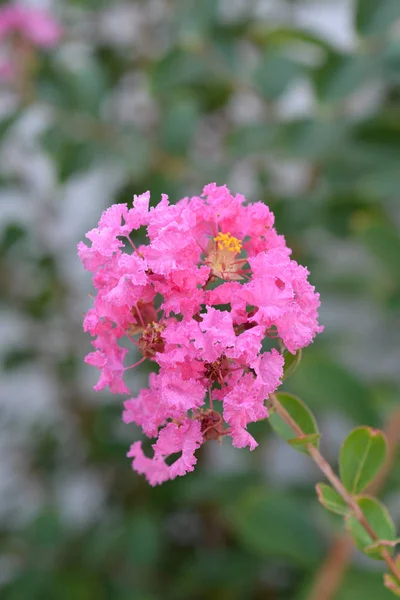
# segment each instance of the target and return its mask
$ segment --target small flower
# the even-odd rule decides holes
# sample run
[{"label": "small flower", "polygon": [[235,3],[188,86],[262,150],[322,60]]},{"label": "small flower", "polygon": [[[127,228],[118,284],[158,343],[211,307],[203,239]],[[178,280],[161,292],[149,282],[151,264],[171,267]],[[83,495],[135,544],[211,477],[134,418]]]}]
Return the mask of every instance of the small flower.
[{"label": "small flower", "polygon": [[28,79],[35,66],[34,53],[34,48],[42,48],[46,49],[54,47],[59,41],[62,35],[62,30],[60,26],[51,15],[44,11],[36,8],[30,8],[16,4],[5,4],[0,7],[0,41],[2,45],[2,62],[0,66],[0,80],[14,83],[21,79]]},{"label": "small flower", "polygon": [[60,39],[62,34],[62,30],[59,24],[46,12],[36,8],[30,8],[19,5],[5,4],[0,9],[0,39],[13,34],[17,34],[30,42],[35,46],[50,48],[57,44]]},{"label": "small flower", "polygon": [[[308,281],[308,271],[292,260],[284,239],[275,232],[273,215],[263,203],[245,205],[243,195],[232,196],[226,186],[211,184],[204,188],[203,197],[186,198],[172,206],[165,195],[157,206],[149,209],[149,193],[134,197],[133,207],[129,210],[126,204],[116,204],[104,212],[97,227],[87,234],[91,247],[79,243],[78,252],[85,268],[93,272],[93,283],[97,292],[93,307],[85,316],[84,329],[97,338],[93,343],[95,350],[85,360],[102,371],[96,390],[109,385],[112,392],[129,393],[123,378],[126,370],[147,360],[157,364],[158,372],[150,374],[149,387],[124,403],[123,421],[140,426],[147,437],[155,438],[152,457],[146,456],[140,442],[135,442],[129,452],[134,470],[145,475],[152,486],[192,471],[196,462],[195,451],[206,441],[231,437],[234,447],[255,449],[257,442],[247,430],[247,424],[268,417],[266,400],[282,382],[285,347],[292,353],[309,344],[322,328],[318,323],[319,297]],[[118,340],[124,336],[142,358],[130,367],[123,364],[129,350],[119,345]],[[148,243],[137,248],[129,235],[139,227],[146,227]],[[278,347],[263,352],[262,342],[268,335]],[[171,456],[179,453],[179,457],[170,465]]]}]

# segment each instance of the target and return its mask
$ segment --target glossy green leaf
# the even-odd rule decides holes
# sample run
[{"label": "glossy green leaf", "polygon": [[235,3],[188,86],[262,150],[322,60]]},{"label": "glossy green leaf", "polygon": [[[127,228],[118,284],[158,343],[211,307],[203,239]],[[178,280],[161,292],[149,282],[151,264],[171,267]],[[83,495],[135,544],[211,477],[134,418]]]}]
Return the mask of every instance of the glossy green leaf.
[{"label": "glossy green leaf", "polygon": [[316,485],[316,489],[318,497],[319,502],[328,510],[332,512],[340,515],[345,516],[349,511],[348,507],[346,503],[335,489],[329,485],[324,483],[320,483]]},{"label": "glossy green leaf", "polygon": [[284,354],[284,361],[285,359],[284,365],[283,380],[288,378],[292,375],[299,365],[302,357],[302,350],[300,349],[294,354],[287,351]]},{"label": "glossy green leaf", "polygon": [[334,600],[394,600],[389,591],[383,587],[381,572],[376,573],[369,569],[362,568],[357,570],[353,567],[347,571],[344,577],[339,590],[338,590]]},{"label": "glossy green leaf", "polygon": [[[283,392],[276,393],[277,399],[306,435],[314,435],[314,439],[312,443],[315,447],[318,447],[319,435],[318,427],[314,416],[304,402],[297,397],[291,394]],[[269,417],[268,421],[271,426],[278,435],[288,442],[296,437],[294,431],[276,412]],[[307,448],[302,445],[294,445],[293,447],[300,452],[304,453],[308,453]]]},{"label": "glossy green leaf", "polygon": [[341,480],[348,491],[353,494],[357,494],[363,491],[374,478],[382,466],[385,460],[387,451],[387,444],[384,435],[378,430],[367,427],[358,427],[351,432],[342,445],[339,464]]},{"label": "glossy green leaf", "polygon": [[[356,500],[366,519],[379,540],[392,541],[396,539],[396,532],[394,524],[390,515],[387,509],[381,502],[374,498],[367,496],[362,496]],[[363,552],[372,558],[382,560],[381,550],[374,548],[370,548],[374,541],[357,519],[352,515],[346,516],[346,526],[352,537],[357,547]]]}]

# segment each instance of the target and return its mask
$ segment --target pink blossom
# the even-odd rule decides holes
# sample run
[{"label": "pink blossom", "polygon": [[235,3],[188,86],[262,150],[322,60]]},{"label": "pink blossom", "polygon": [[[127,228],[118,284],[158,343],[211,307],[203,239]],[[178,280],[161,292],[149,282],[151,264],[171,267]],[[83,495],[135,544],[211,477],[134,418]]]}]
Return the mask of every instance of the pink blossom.
[{"label": "pink blossom", "polygon": [[173,371],[167,369],[160,372],[161,384],[161,400],[162,406],[168,407],[169,414],[175,418],[179,418],[188,411],[197,408],[203,404],[206,389],[202,382],[194,379],[183,379],[180,370]]},{"label": "pink blossom", "polygon": [[284,363],[284,360],[282,356],[276,349],[272,349],[271,352],[267,352],[257,356],[256,360],[251,365],[257,374],[259,383],[264,386],[263,393],[267,396],[275,391],[275,389],[279,386],[282,375]]},{"label": "pink blossom", "polygon": [[100,390],[108,386],[113,393],[129,393],[129,390],[123,380],[123,374],[125,369],[123,365],[124,358],[129,351],[125,348],[120,347],[117,343],[118,332],[109,322],[103,322],[102,328],[97,327],[97,338],[92,344],[97,349],[86,356],[85,361],[101,370],[101,377],[93,389]]},{"label": "pink blossom", "polygon": [[[128,456],[133,458],[133,467],[138,473],[146,475],[149,482],[153,486],[161,483],[169,479],[173,479],[177,476],[181,476],[193,470],[197,460],[194,454],[203,442],[203,438],[199,421],[193,420],[187,418],[180,424],[169,422],[160,432],[157,442],[153,444],[154,456],[152,459],[146,457],[143,452],[140,442],[135,442],[131,447]],[[182,455],[169,466],[166,464],[165,460],[169,455],[180,453]]]},{"label": "pink blossom", "polygon": [[169,276],[154,278],[154,289],[160,294],[162,294],[164,300],[161,307],[167,316],[172,312],[177,314],[181,313],[185,317],[190,317],[200,310],[201,305],[204,301],[205,294],[203,287],[206,283],[209,274],[209,270],[205,265],[199,268],[181,269],[173,271]]},{"label": "pink blossom", "polygon": [[127,456],[133,458],[132,467],[137,473],[145,475],[150,485],[154,486],[163,483],[169,479],[169,471],[168,466],[163,458],[149,458],[144,455],[141,442],[137,440],[131,447]]},{"label": "pink blossom", "polygon": [[[257,442],[247,430],[248,424],[268,417],[265,400],[281,383],[284,363],[283,352],[285,348],[291,352],[308,345],[322,328],[318,323],[319,296],[308,281],[308,271],[290,258],[291,251],[274,228],[274,215],[263,203],[246,204],[242,195],[232,196],[227,186],[207,185],[202,197],[186,198],[172,205],[164,194],[156,207],[149,208],[150,193],[134,197],[132,209],[125,204],[115,204],[102,214],[98,226],[86,234],[91,245],[79,243],[78,252],[85,268],[93,273],[94,305],[85,316],[84,329],[96,338],[93,343],[95,349],[85,360],[102,371],[96,390],[107,386],[115,393],[130,393],[123,379],[129,361],[135,365],[147,360],[157,365],[158,372],[150,375],[149,386],[124,403],[123,421],[138,425],[147,437],[154,438],[152,458],[145,455],[140,442],[135,442],[129,452],[134,469],[154,485],[192,471],[196,462],[195,452],[206,440],[220,440],[229,435],[235,447],[257,447]],[[141,227],[146,229],[147,243],[136,246],[130,234]],[[117,343],[123,336],[132,351],[141,353],[142,359],[127,360],[128,349]],[[263,341],[266,336],[277,341],[270,352],[263,351]],[[181,453],[180,457],[170,466],[170,455]]]},{"label": "pink blossom", "polygon": [[224,411],[223,415],[226,422],[231,426],[231,430],[230,434],[233,440],[233,445],[237,447],[243,447],[249,444],[251,451],[257,446],[257,442],[250,436],[246,430],[247,424],[268,417],[268,412],[264,402],[265,398],[263,391],[263,387],[248,373],[241,378],[241,379],[223,400]]},{"label": "pink blossom", "polygon": [[132,398],[124,402],[125,409],[123,413],[123,419],[125,423],[129,423],[133,422],[142,427],[144,434],[149,437],[157,437],[159,427],[165,424],[169,415],[168,410],[166,406],[162,406],[160,394],[160,378],[154,373],[150,375],[150,388],[141,390],[137,398]]},{"label": "pink blossom", "polygon": [[203,441],[200,424],[199,421],[186,418],[181,424],[171,423],[161,430],[157,441],[153,447],[155,451],[155,457],[166,457],[181,452],[181,456],[169,467],[169,474],[171,479],[183,475],[187,472],[193,471],[194,466],[197,461],[194,455],[195,450],[199,448]]},{"label": "pink blossom", "polygon": [[59,24],[47,12],[34,8],[29,8],[19,5],[6,4],[0,7],[0,38],[17,33],[23,38],[31,42],[33,45],[45,48],[50,48],[56,45],[59,41],[62,34],[62,30]]},{"label": "pink blossom", "polygon": [[110,287],[105,297],[108,302],[120,306],[127,304],[132,305],[140,299],[137,296],[137,287],[142,288],[146,285],[148,279],[146,274],[147,266],[146,262],[136,254],[129,255],[127,254],[121,254],[118,259],[114,272],[115,276],[115,281],[110,283]]}]

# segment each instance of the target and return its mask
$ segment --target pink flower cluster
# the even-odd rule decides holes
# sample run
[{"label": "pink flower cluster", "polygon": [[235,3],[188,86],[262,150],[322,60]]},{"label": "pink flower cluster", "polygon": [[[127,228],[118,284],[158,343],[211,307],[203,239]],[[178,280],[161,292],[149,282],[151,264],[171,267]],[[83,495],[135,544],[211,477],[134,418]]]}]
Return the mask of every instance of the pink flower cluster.
[{"label": "pink flower cluster", "polygon": [[[62,30],[59,24],[47,12],[34,8],[28,8],[20,5],[6,4],[0,7],[0,40],[7,39],[17,35],[21,39],[29,43],[34,46],[45,48],[50,48],[56,45],[60,39],[62,34]],[[0,77],[8,78],[13,75],[14,71],[13,56],[9,56],[11,58],[0,65]]]},{"label": "pink flower cluster", "polygon": [[[172,206],[165,195],[157,206],[149,208],[150,193],[135,196],[131,210],[124,204],[115,204],[104,212],[97,227],[86,234],[92,246],[79,243],[78,252],[85,268],[93,273],[93,283],[97,293],[84,321],[84,330],[97,338],[92,342],[95,350],[86,357],[86,362],[98,368],[102,373],[95,389],[100,390],[107,386],[115,393],[130,393],[123,379],[126,370],[148,359],[159,368],[149,376],[149,389],[142,389],[137,397],[126,400],[123,418],[126,423],[135,422],[149,438],[158,438],[153,445],[153,457],[146,456],[139,441],[133,444],[128,455],[133,459],[133,469],[146,476],[152,486],[192,471],[196,462],[195,451],[207,440],[230,436],[235,447],[256,447],[257,443],[247,430],[247,424],[268,417],[265,400],[280,385],[284,366],[283,352],[285,348],[292,353],[309,344],[322,328],[317,323],[319,298],[307,279],[308,270],[290,259],[291,252],[274,228],[274,216],[264,203],[246,204],[243,195],[232,196],[227,187],[209,183],[204,189],[202,197],[185,198]],[[135,365],[123,366],[129,350],[118,343],[122,337],[143,356]],[[135,247],[130,235],[146,226],[148,243]],[[275,338],[276,348],[263,352],[263,339]]]}]

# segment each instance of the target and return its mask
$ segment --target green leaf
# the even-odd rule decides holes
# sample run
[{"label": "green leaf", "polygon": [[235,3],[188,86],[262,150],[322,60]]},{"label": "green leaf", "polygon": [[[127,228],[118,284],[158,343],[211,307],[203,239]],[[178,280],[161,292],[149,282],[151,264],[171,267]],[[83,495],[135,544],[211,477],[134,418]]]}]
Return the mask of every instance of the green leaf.
[{"label": "green leaf", "polygon": [[269,25],[263,26],[258,24],[249,29],[248,36],[252,42],[261,47],[268,47],[272,46],[279,47],[281,46],[286,47],[291,44],[295,44],[310,45],[328,52],[332,52],[332,47],[327,41],[322,38],[305,31],[288,28],[280,28],[271,30]]},{"label": "green leaf", "polygon": [[5,138],[9,131],[18,119],[21,114],[22,113],[18,110],[4,117],[0,120],[0,142],[4,138]]},{"label": "green leaf", "polygon": [[334,488],[327,484],[323,483],[316,484],[316,489],[319,501],[326,509],[334,513],[344,516],[350,511],[346,503],[340,495]]},{"label": "green leaf", "polygon": [[344,485],[349,492],[353,494],[357,494],[363,491],[374,478],[384,463],[387,451],[387,445],[385,437],[380,431],[367,427],[358,427],[351,432],[344,442],[341,449],[339,465],[341,478]]},{"label": "green leaf", "polygon": [[49,129],[42,135],[42,143],[45,150],[54,160],[58,170],[59,179],[63,182],[73,175],[83,171],[89,169],[100,155],[101,147],[99,143],[92,140],[80,140],[61,134],[59,127],[56,126]]},{"label": "green leaf", "polygon": [[398,538],[394,540],[380,540],[373,543],[366,547],[366,551],[372,551],[377,550],[381,551],[387,548],[393,548],[398,545],[400,544],[400,538]]},{"label": "green leaf", "polygon": [[325,65],[315,73],[315,82],[319,97],[327,103],[340,101],[357,91],[363,85],[368,81],[380,74],[381,65],[376,57],[372,57],[368,55],[331,55]]},{"label": "green leaf", "polygon": [[[368,496],[362,496],[356,500],[366,519],[379,540],[392,541],[396,540],[396,532],[394,524],[386,507],[376,499]],[[369,548],[375,542],[363,527],[353,515],[346,516],[346,526],[352,537],[357,547],[363,552],[372,558],[382,560],[381,549]]]},{"label": "green leaf", "polygon": [[181,0],[177,2],[176,16],[179,21],[179,36],[182,40],[187,42],[191,39],[196,39],[208,34],[210,29],[218,19],[218,3],[214,0],[203,0],[201,3],[196,0]]},{"label": "green leaf", "polygon": [[88,113],[94,116],[99,116],[102,104],[105,97],[107,86],[106,77],[100,62],[91,60],[89,65],[83,69],[75,70],[67,70],[60,68],[53,70],[49,77],[38,83],[38,92],[41,98],[56,106],[75,113]]},{"label": "green leaf", "polygon": [[[222,550],[217,546],[212,548],[202,547],[197,549],[195,561],[187,552],[180,562],[179,568],[180,574],[174,579],[172,597],[177,600],[184,600],[190,598],[208,598],[211,589],[223,589],[225,597],[237,600],[245,597],[258,576],[258,561],[254,559],[254,555],[245,550],[236,546]],[[133,600],[128,595],[127,600]]]},{"label": "green leaf", "polygon": [[60,543],[65,533],[64,528],[59,515],[51,506],[44,508],[29,525],[26,531],[26,538],[35,550],[35,551],[39,552],[45,549],[53,549]]},{"label": "green leaf", "polygon": [[291,123],[284,129],[282,144],[290,156],[298,157],[304,159],[326,160],[337,154],[339,148],[346,143],[347,129],[343,121],[341,122],[334,120],[328,121],[304,119]]},{"label": "green leaf", "polygon": [[[228,523],[242,544],[258,556],[265,557],[284,558],[296,564],[305,566],[314,564],[319,558],[318,554],[321,550],[321,541],[317,533],[314,522],[311,516],[309,503],[303,503],[299,498],[283,493],[273,493],[265,486],[257,486],[238,496],[238,500],[225,508]],[[307,552],[305,552],[305,540],[307,540]]]},{"label": "green leaf", "polygon": [[[387,223],[377,222],[377,219],[370,218],[367,222],[358,228],[357,235],[363,241],[365,245],[380,261],[382,266],[389,274],[393,274],[396,279],[399,271],[400,243],[400,236],[396,228]],[[400,177],[398,177],[400,184]]]},{"label": "green leaf", "polygon": [[182,97],[180,98],[174,98],[167,108],[161,128],[162,145],[167,152],[173,155],[185,155],[193,138],[194,133],[197,125],[199,113],[197,101],[189,97]]},{"label": "green leaf", "polygon": [[288,443],[293,446],[303,446],[317,441],[321,438],[321,434],[319,433],[314,433],[308,435],[298,436],[294,438],[288,440]]},{"label": "green leaf", "polygon": [[302,68],[300,64],[281,54],[269,51],[263,57],[259,66],[254,73],[254,82],[256,86],[267,100],[275,100],[284,92],[286,88],[293,79],[302,72]]},{"label": "green leaf", "polygon": [[356,571],[354,567],[348,570],[343,579],[343,581],[334,600],[393,600],[393,599],[389,591],[385,590],[382,584],[382,577],[381,573],[369,572],[373,570],[362,569]]},{"label": "green leaf", "polygon": [[336,363],[316,349],[310,349],[303,355],[301,367],[295,371],[287,383],[289,391],[293,390],[301,396],[307,397],[307,403],[313,411],[326,407],[332,407],[359,422],[372,425],[376,423],[378,418],[373,396],[369,388],[350,371],[344,367]]},{"label": "green leaf", "polygon": [[155,563],[159,556],[161,544],[161,529],[155,515],[139,509],[137,509],[135,514],[126,519],[124,524],[125,536],[125,546],[127,555],[131,563],[143,568]]},{"label": "green leaf", "polygon": [[[317,424],[314,416],[308,407],[297,397],[291,394],[284,392],[280,392],[276,394],[278,400],[306,435],[313,435],[318,434],[312,443],[315,447],[318,447],[319,432]],[[295,434],[290,426],[275,412],[269,417],[268,421],[276,433],[281,437],[288,442],[293,439]],[[307,448],[302,445],[297,445],[293,448],[303,453],[308,453]]]},{"label": "green leaf", "polygon": [[12,223],[8,223],[2,232],[0,239],[0,257],[6,255],[13,247],[26,238],[27,232],[19,223],[10,222]]},{"label": "green leaf", "polygon": [[124,132],[119,135],[117,147],[113,154],[113,158],[118,159],[119,164],[123,165],[128,173],[133,177],[140,177],[148,170],[151,153],[151,143],[149,137],[144,136],[138,129],[131,127],[126,127]]},{"label": "green leaf", "polygon": [[297,368],[300,363],[302,356],[302,351],[300,348],[295,354],[285,351],[284,356],[285,361],[284,364],[283,381],[291,376]]},{"label": "green leaf", "polygon": [[153,65],[150,72],[152,86],[154,93],[161,94],[174,91],[181,86],[187,86],[191,84],[199,84],[199,82],[206,80],[209,75],[209,71],[206,61],[196,54],[184,51],[180,49],[173,49],[158,62]]},{"label": "green leaf", "polygon": [[380,165],[378,161],[379,157],[376,156],[375,163],[370,170],[364,172],[358,179],[356,183],[357,189],[359,193],[366,194],[371,197],[376,199],[397,197],[396,196],[400,183],[400,176],[398,166],[388,162],[387,166]]},{"label": "green leaf", "polygon": [[35,359],[36,355],[34,347],[26,347],[24,348],[10,348],[5,354],[3,360],[3,367],[5,371],[9,371],[26,366],[27,364],[31,362]]},{"label": "green leaf", "polygon": [[244,125],[238,127],[227,136],[228,150],[233,157],[245,157],[251,154],[263,154],[271,149],[276,141],[277,133],[277,128],[271,124],[264,124],[260,123],[255,125]]},{"label": "green leaf", "polygon": [[358,0],[356,10],[356,28],[361,34],[365,36],[382,34],[392,25],[394,20],[400,17],[400,2],[397,0]]}]

